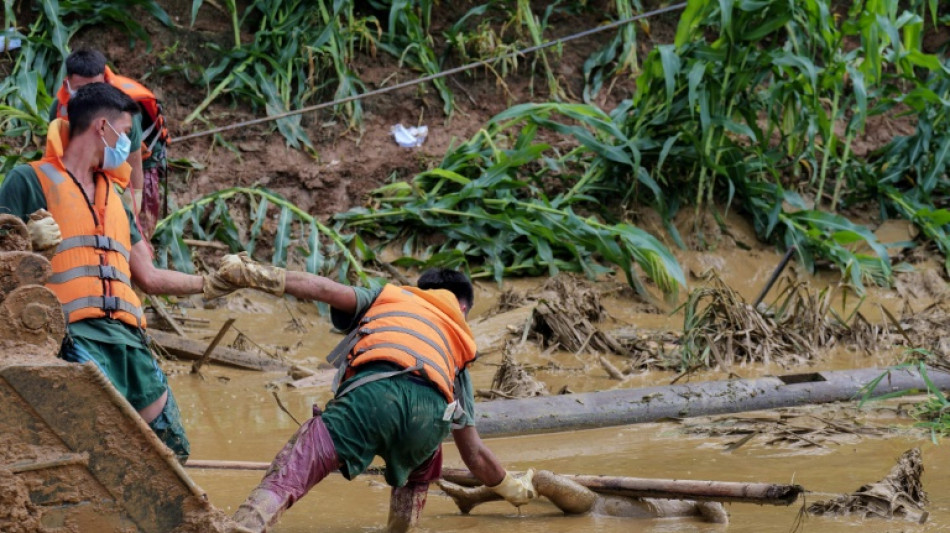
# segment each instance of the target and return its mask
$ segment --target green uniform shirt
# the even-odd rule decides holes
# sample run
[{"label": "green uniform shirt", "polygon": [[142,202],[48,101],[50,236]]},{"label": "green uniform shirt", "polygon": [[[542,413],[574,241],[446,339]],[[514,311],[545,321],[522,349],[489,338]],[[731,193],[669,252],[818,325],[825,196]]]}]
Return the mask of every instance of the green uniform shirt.
[{"label": "green uniform shirt", "polygon": [[[470,376],[467,370],[462,370],[456,385],[456,397],[462,407],[451,421],[443,420],[448,401],[435,386],[426,386],[422,377],[403,374],[365,384],[352,390],[342,397],[331,400],[322,416],[331,436],[345,476],[350,479],[365,471],[375,456],[380,456],[386,463],[386,482],[395,488],[405,485],[410,474],[432,456],[452,429],[474,424],[474,399]],[[353,287],[357,300],[356,313],[350,314],[333,309],[331,315],[334,326],[343,331],[351,331],[382,291]],[[374,362],[361,365],[350,379],[340,385],[341,390],[351,381],[370,375],[400,369],[397,365],[386,362]]]}]

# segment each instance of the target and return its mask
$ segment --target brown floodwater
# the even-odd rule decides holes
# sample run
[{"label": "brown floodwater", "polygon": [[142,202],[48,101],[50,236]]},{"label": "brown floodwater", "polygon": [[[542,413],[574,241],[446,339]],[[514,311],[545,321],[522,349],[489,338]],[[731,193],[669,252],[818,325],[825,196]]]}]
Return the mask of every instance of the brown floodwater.
[{"label": "brown floodwater", "polygon": [[[929,523],[925,524],[807,517],[802,530],[818,532],[909,532],[950,531],[950,446],[932,444],[925,436],[911,437],[904,433],[816,450],[786,449],[751,443],[731,453],[723,452],[723,440],[684,435],[672,422],[550,434],[488,439],[487,443],[509,469],[548,469],[556,472],[646,477],[801,484],[809,490],[808,501],[826,498],[828,494],[854,491],[863,484],[882,479],[905,449],[921,446],[926,470],[923,483],[931,498]],[[186,365],[171,363],[165,365],[182,411],[195,459],[269,461],[296,429],[296,423],[278,407],[271,391],[276,391],[292,414],[304,421],[313,403],[325,404],[331,395],[327,386],[295,390],[278,382],[290,379],[280,373],[261,373],[205,366],[201,377],[188,374]],[[480,506],[469,516],[460,516],[451,500],[432,491],[424,514],[422,531],[508,531],[553,533],[586,531],[701,532],[792,531],[802,504],[785,507],[728,504],[731,522],[728,526],[709,525],[684,519],[643,520],[596,517],[565,517],[547,502],[532,503],[520,512],[501,502]],[[193,332],[192,337],[209,339],[227,317],[237,317],[235,328],[256,342],[303,366],[317,369],[340,336],[329,331],[329,324],[312,305],[241,293],[230,299],[226,308],[188,310],[190,315],[212,321],[206,330]],[[363,477],[351,482],[332,475],[284,515],[275,532],[380,530],[386,520],[389,490],[378,478]],[[573,392],[668,384],[674,372],[647,372],[622,381],[611,380],[594,360],[562,351],[546,354],[530,347],[517,354],[521,363],[551,366],[534,374],[553,392],[567,385]],[[724,280],[750,300],[756,296],[780,254],[760,249],[747,252],[732,250],[729,264],[719,270]],[[231,513],[260,479],[263,472],[189,470],[215,505]],[[645,312],[619,293],[604,300],[614,321],[607,330],[633,328],[676,331],[682,328],[682,316]],[[894,362],[895,353],[869,354],[835,347],[809,370],[825,370],[889,365]],[[500,349],[489,349],[472,369],[476,389],[488,389],[501,356]],[[881,320],[880,305],[899,312],[900,301],[893,292],[871,290],[861,309],[871,320]],[[473,321],[481,349],[498,344],[498,330],[510,324]],[[799,371],[776,364],[735,367],[732,372],[744,377]],[[501,289],[489,283],[478,283],[476,317],[490,307]],[[463,467],[453,444],[446,445],[446,466]],[[544,280],[520,280],[506,284],[524,290],[534,289]],[[692,381],[726,378],[726,373],[715,371],[689,376]],[[308,330],[303,332],[288,328],[291,312]],[[810,279],[817,286],[832,284],[833,275]]]}]

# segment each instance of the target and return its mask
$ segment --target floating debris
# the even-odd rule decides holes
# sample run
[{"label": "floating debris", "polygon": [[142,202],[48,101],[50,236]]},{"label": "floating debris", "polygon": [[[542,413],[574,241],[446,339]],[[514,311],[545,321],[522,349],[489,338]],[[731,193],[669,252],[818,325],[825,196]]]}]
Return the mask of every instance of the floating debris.
[{"label": "floating debris", "polygon": [[534,378],[524,366],[516,362],[511,352],[513,343],[509,343],[504,350],[502,362],[495,374],[489,391],[479,391],[479,396],[491,399],[502,398],[511,399],[547,395],[548,392],[544,383]]},{"label": "floating debris", "polygon": [[862,518],[882,518],[886,519],[899,518],[920,523],[925,523],[930,513],[923,509],[929,501],[920,481],[923,470],[923,466],[920,449],[914,448],[903,453],[896,464],[885,478],[880,481],[863,486],[853,493],[840,496],[832,500],[815,502],[806,509],[809,514],[820,516],[856,516]]},{"label": "floating debris", "polygon": [[734,415],[693,419],[683,425],[682,430],[688,434],[706,437],[740,437],[739,439],[724,443],[725,451],[734,451],[754,440],[769,446],[780,446],[794,448],[825,448],[831,445],[852,444],[866,437],[883,437],[894,433],[889,429],[859,422],[853,416],[848,417],[838,413],[828,417],[821,416],[804,410],[778,410],[780,411],[746,416]]}]

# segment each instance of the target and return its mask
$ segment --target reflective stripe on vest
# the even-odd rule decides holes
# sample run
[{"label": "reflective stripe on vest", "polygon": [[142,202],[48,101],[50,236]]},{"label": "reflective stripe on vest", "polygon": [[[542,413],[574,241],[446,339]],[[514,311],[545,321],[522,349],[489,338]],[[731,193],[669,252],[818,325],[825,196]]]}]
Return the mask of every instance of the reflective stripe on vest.
[{"label": "reflective stripe on vest", "polygon": [[94,173],[95,193],[91,203],[86,196],[80,184],[68,174],[60,159],[55,155],[48,154],[42,160],[31,163],[43,192],[48,210],[59,225],[63,239],[50,260],[54,272],[45,284],[58,298],[69,323],[98,318],[114,318],[130,326],[144,328],[145,322],[139,298],[131,285],[130,253],[131,247],[131,231],[129,219],[112,181],[103,173]]},{"label": "reflective stripe on vest", "polygon": [[111,238],[100,235],[81,235],[65,239],[56,247],[56,254],[75,248],[82,247],[89,247],[101,250],[107,250],[119,253],[128,261],[130,257],[130,251],[117,241]]},{"label": "reflective stripe on vest", "polygon": [[[331,353],[329,358],[335,364],[343,363],[342,354],[346,354],[346,364],[340,364],[341,371],[334,383],[337,397],[369,382],[411,372],[424,378],[450,402],[455,400],[455,382],[459,371],[475,358],[475,342],[458,305],[456,297],[446,290],[423,290],[386,285],[359,323]],[[364,379],[367,375],[352,381],[342,390],[338,389],[340,381],[352,378],[358,366],[373,362],[389,362],[403,368],[395,373],[384,372],[374,379]]]},{"label": "reflective stripe on vest", "polygon": [[41,163],[40,168],[49,178],[55,185],[62,185],[65,181],[65,177],[59,171],[56,167],[49,163]]},{"label": "reflective stripe on vest", "polygon": [[63,283],[79,277],[93,277],[101,279],[114,280],[118,280],[131,287],[131,280],[114,266],[110,265],[99,265],[97,266],[83,266],[75,267],[64,272],[60,272],[52,275],[47,281],[47,283],[56,284]]},{"label": "reflective stripe on vest", "polygon": [[140,307],[114,296],[106,297],[82,297],[63,304],[62,308],[68,323],[70,314],[78,310],[88,308],[100,309],[107,312],[122,311],[134,316],[138,321],[141,328],[142,318],[143,314]]}]

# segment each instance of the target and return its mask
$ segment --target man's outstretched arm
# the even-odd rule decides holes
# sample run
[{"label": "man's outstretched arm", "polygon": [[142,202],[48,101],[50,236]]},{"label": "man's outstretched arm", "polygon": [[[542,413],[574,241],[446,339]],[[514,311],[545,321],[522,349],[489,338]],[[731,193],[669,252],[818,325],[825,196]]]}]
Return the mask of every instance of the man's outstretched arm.
[{"label": "man's outstretched arm", "polygon": [[483,442],[474,426],[465,426],[453,431],[453,438],[459,450],[462,460],[476,478],[513,505],[518,506],[524,505],[537,496],[532,481],[534,471],[529,469],[523,476],[517,477],[513,476],[506,471],[493,453]]},{"label": "man's outstretched arm", "polygon": [[299,299],[323,302],[334,308],[346,313],[355,313],[357,305],[357,298],[353,287],[342,284],[325,277],[304,272],[286,271],[285,292],[294,296]]}]

